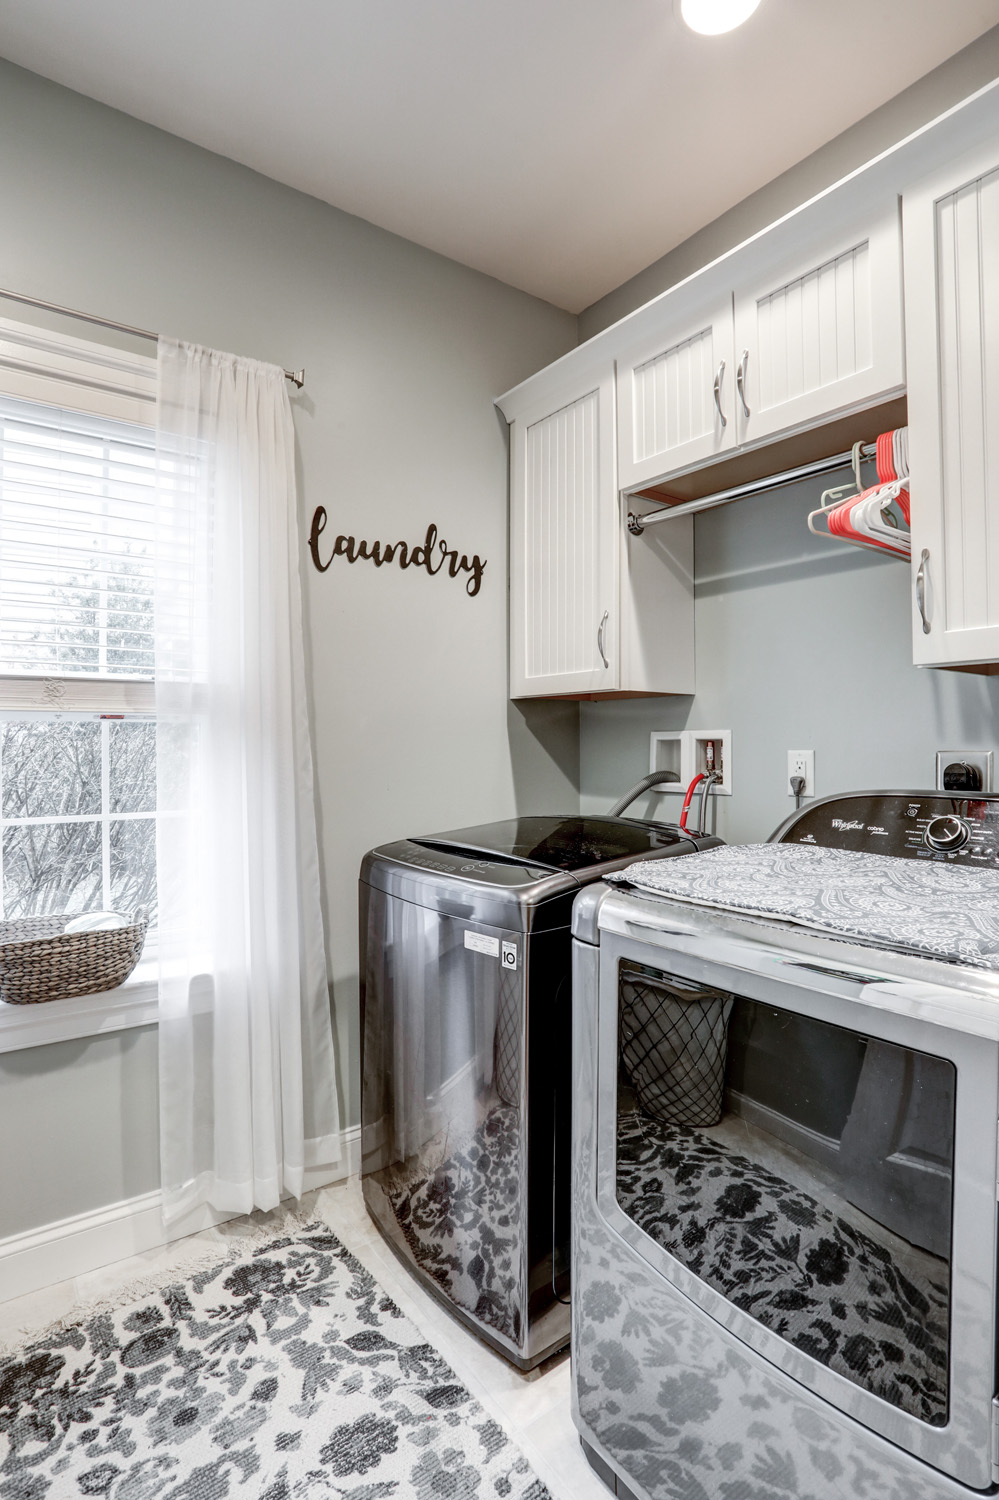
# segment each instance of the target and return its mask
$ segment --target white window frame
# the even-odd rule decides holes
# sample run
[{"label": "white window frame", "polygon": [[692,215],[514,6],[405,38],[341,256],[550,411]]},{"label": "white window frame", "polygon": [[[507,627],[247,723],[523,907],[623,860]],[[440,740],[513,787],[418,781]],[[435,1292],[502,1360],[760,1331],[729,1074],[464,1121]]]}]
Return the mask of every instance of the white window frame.
[{"label": "white window frame", "polygon": [[[118,822],[148,822],[156,819],[156,811],[113,811],[111,805],[110,768],[110,724],[119,722],[144,723],[156,722],[153,714],[119,714],[105,710],[98,713],[75,711],[10,710],[0,707],[0,733],[5,723],[98,723],[100,732],[101,785],[100,792],[101,804],[99,812],[67,814],[58,813],[12,817],[5,816],[0,806],[0,892],[4,876],[3,835],[8,828],[40,827],[64,824],[99,824],[101,840],[101,910],[111,908],[111,824]],[[4,784],[4,750],[0,743],[0,794]],[[146,952],[153,949],[147,935]]]},{"label": "white window frame", "polygon": [[[156,354],[140,354],[33,325],[0,318],[0,394],[147,427],[154,421],[156,394]],[[145,956],[126,984],[106,993],[28,1006],[0,1004],[0,1053],[156,1024],[158,1011],[155,961]],[[153,682],[122,678],[20,676],[0,676],[0,714],[6,719],[66,712],[67,716],[106,713],[149,716],[154,708]]]}]

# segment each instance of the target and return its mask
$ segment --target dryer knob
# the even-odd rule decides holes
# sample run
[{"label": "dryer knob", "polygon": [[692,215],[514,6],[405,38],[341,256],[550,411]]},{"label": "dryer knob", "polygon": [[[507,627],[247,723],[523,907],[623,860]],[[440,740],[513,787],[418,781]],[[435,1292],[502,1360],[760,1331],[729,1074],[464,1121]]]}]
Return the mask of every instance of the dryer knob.
[{"label": "dryer knob", "polygon": [[953,852],[962,848],[970,839],[970,827],[964,819],[956,816],[941,816],[931,820],[925,831],[924,839],[928,847],[939,852]]}]

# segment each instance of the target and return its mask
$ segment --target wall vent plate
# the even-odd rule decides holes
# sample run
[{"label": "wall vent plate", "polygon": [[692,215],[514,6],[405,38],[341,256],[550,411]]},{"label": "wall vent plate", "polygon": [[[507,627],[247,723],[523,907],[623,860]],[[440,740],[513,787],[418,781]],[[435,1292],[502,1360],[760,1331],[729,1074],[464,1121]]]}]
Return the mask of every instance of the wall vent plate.
[{"label": "wall vent plate", "polygon": [[[993,789],[993,751],[946,750],[936,752],[936,776],[935,785],[937,790],[944,790],[944,772],[949,765],[965,763],[975,767],[981,772],[982,784],[978,790],[989,794]],[[954,795],[961,796],[962,792],[958,791]],[[964,795],[973,795],[973,791]]]},{"label": "wall vent plate", "polygon": [[661,784],[652,790],[657,793],[684,793],[692,778],[699,773],[705,773],[708,767],[708,742],[714,741],[715,769],[721,772],[722,781],[709,787],[709,795],[732,795],[731,730],[684,730],[676,731],[652,732],[650,736],[650,772],[669,770],[678,772],[679,782]]},{"label": "wall vent plate", "polygon": [[684,731],[670,731],[668,732],[651,732],[650,740],[649,772],[671,771],[676,773],[677,781],[661,784],[653,789],[656,792],[684,791],[685,784],[682,780],[685,768],[685,759],[683,751]]},{"label": "wall vent plate", "polygon": [[732,768],[731,745],[732,738],[730,730],[709,730],[689,730],[690,740],[689,770],[685,779],[686,783],[698,773],[705,773],[709,767],[708,742],[714,745],[714,769],[720,774],[721,780],[709,787],[709,795],[732,795]]}]

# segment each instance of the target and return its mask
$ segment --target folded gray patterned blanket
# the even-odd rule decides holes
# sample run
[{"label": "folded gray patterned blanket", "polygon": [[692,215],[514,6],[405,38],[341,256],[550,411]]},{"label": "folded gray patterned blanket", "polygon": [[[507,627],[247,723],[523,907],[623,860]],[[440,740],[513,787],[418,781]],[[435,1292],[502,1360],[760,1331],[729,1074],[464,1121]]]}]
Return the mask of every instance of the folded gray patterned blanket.
[{"label": "folded gray patterned blanket", "polygon": [[606,877],[610,881],[659,896],[736,913],[778,919],[875,945],[999,971],[999,871],[959,868],[948,862],[904,858],[796,844],[724,846],[682,859],[641,861]]}]

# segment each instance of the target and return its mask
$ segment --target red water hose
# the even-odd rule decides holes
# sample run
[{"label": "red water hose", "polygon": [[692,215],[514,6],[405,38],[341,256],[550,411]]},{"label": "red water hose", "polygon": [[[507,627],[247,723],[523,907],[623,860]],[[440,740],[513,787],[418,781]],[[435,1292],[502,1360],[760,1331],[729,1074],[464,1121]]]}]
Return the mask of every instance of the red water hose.
[{"label": "red water hose", "polygon": [[698,773],[691,781],[688,786],[682,808],[679,825],[682,829],[686,829],[687,825],[687,818],[693,794],[697,786],[704,778],[704,773]]}]

